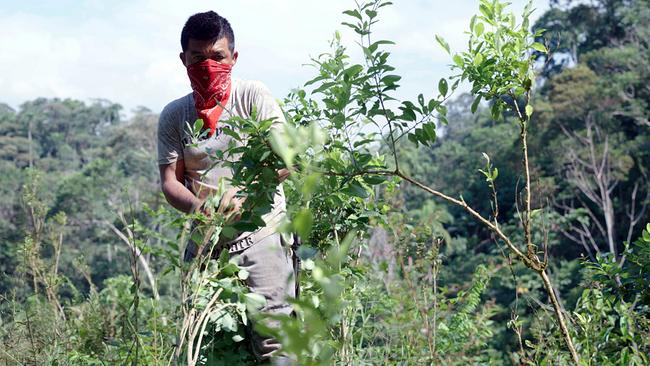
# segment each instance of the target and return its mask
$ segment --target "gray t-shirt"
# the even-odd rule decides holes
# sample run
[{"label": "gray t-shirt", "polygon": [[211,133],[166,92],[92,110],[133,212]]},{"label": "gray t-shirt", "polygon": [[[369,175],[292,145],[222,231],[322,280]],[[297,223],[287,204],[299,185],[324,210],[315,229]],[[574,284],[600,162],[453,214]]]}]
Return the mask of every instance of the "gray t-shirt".
[{"label": "gray t-shirt", "polygon": [[[192,93],[169,103],[160,114],[158,129],[158,164],[163,166],[183,159],[185,167],[185,184],[197,197],[202,198],[215,194],[221,180],[226,187],[230,186],[228,179],[232,177],[232,170],[213,158],[215,150],[227,150],[232,139],[229,135],[219,131],[210,137],[192,144],[187,124],[192,125],[198,117],[196,112]],[[284,114],[266,86],[258,81],[246,81],[233,78],[230,97],[219,120],[218,127],[233,116],[249,119],[255,106],[259,120],[275,118],[273,129],[285,122]],[[266,228],[261,228],[254,232],[244,232],[237,236],[236,241],[250,236],[255,242],[274,233],[286,214],[286,204],[283,190],[281,184],[275,195],[271,211],[262,217],[266,224]]]}]

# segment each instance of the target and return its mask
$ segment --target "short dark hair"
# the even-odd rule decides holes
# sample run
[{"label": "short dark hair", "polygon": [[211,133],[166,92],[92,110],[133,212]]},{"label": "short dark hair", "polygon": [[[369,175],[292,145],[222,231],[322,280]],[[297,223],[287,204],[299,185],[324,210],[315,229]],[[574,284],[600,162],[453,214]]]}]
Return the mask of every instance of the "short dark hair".
[{"label": "short dark hair", "polygon": [[228,20],[213,11],[202,12],[195,14],[189,17],[184,26],[181,33],[181,46],[184,53],[187,49],[190,38],[203,41],[212,40],[218,40],[224,37],[228,40],[230,52],[234,52],[235,39],[233,31]]}]

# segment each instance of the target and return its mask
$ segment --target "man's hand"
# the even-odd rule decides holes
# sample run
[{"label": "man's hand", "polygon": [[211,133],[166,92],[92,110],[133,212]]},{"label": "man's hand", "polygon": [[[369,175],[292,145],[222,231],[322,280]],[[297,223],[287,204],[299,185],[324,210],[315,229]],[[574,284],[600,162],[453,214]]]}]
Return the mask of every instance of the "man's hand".
[{"label": "man's hand", "polygon": [[242,207],[245,201],[245,198],[239,197],[236,196],[239,191],[237,188],[230,188],[225,192],[220,201],[218,206],[217,212],[223,214],[226,219],[226,223],[233,223],[238,221],[241,219],[242,211]]},{"label": "man's hand", "polygon": [[289,169],[285,168],[284,168],[277,170],[278,179],[280,183],[281,183],[288,178],[287,177],[291,174],[290,173]]}]

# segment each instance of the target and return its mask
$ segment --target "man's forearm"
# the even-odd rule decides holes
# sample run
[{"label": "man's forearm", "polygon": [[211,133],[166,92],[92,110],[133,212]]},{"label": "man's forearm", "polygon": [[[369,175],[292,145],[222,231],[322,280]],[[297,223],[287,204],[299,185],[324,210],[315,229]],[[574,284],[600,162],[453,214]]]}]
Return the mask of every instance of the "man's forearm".
[{"label": "man's forearm", "polygon": [[172,181],[163,183],[162,190],[167,200],[173,207],[186,213],[190,213],[198,208],[202,202],[186,187],[178,181]]}]

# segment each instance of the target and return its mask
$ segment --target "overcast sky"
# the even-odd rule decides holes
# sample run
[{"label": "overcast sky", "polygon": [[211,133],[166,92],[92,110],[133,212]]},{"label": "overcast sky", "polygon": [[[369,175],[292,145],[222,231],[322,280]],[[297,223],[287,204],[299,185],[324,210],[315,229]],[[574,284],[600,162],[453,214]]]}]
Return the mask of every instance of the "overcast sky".
[{"label": "overcast sky", "polygon": [[[346,18],[341,12],[354,6],[354,0],[244,0],[234,1],[198,0],[66,0],[50,1],[28,0],[0,0],[0,100],[16,108],[23,102],[39,97],[77,98],[88,101],[92,98],[103,98],[122,104],[127,112],[138,106],[145,106],[158,113],[167,102],[191,91],[185,70],[179,59],[181,29],[188,16],[200,11],[214,10],[228,19],[233,27],[240,58],[233,72],[235,77],[262,80],[278,98],[285,96],[291,88],[299,86],[314,75],[314,69],[304,65],[313,56],[328,50],[328,43],[336,29],[342,31],[344,43],[353,49],[358,36],[339,24]],[[391,47],[392,63],[403,77],[401,95],[411,99],[421,92],[432,97],[438,78],[448,75],[449,57],[435,44],[434,35],[439,34],[447,39],[452,49],[463,50],[467,38],[463,33],[468,26],[470,17],[478,11],[478,0],[394,0],[395,4],[380,11],[380,23],[375,25],[376,37],[395,41],[397,45]],[[548,0],[534,0],[535,19],[548,8]],[[522,0],[513,0],[512,10],[519,13],[526,2]]]}]

